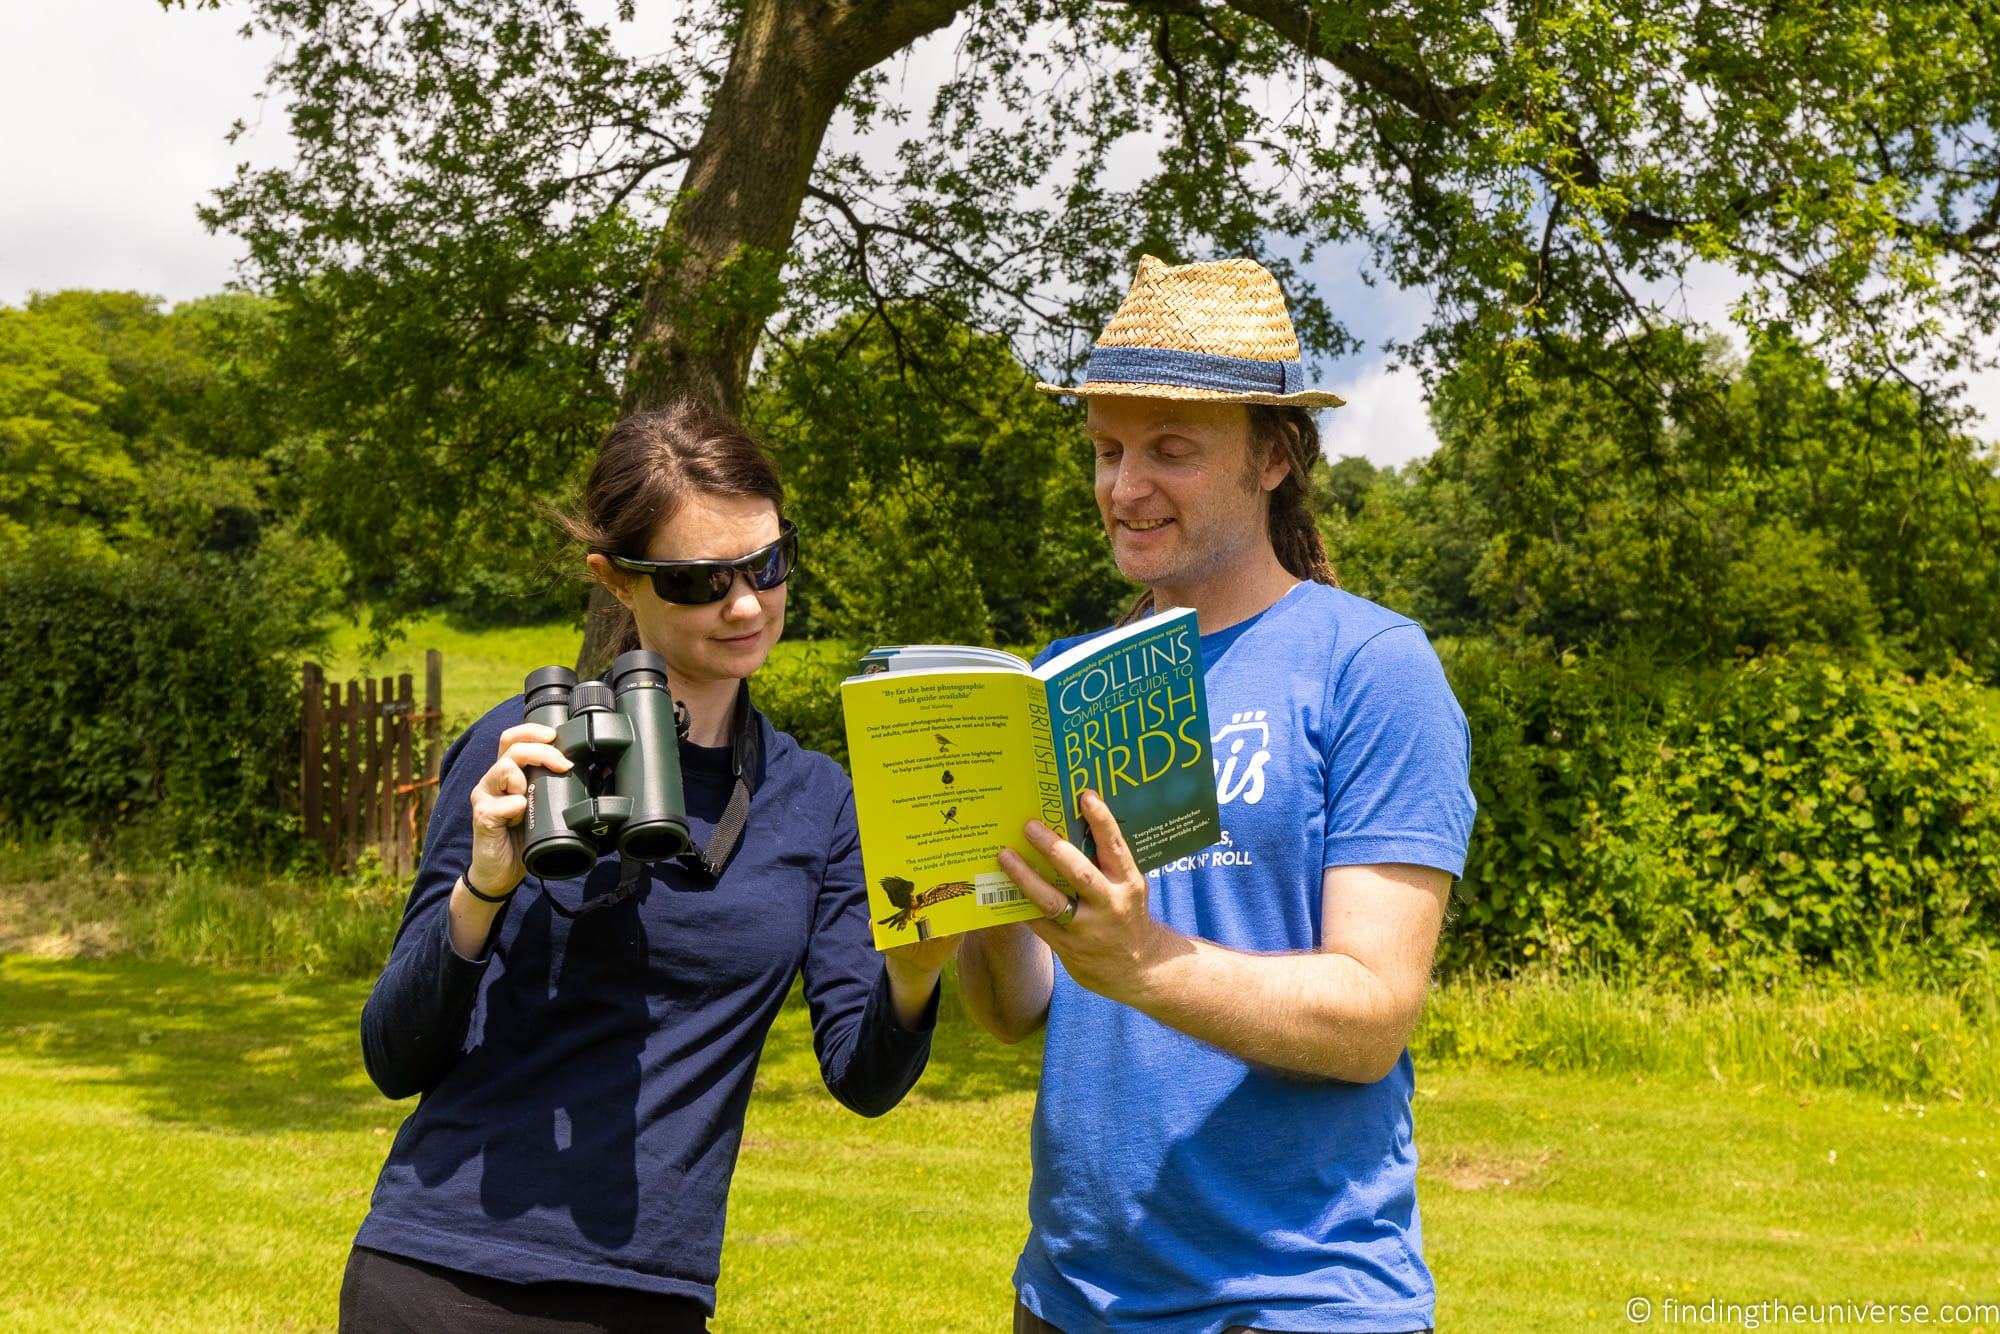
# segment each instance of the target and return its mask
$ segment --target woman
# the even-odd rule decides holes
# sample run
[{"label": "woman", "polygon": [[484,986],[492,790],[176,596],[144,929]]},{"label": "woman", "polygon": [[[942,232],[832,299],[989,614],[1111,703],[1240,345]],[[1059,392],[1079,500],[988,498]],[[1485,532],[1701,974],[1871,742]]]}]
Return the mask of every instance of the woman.
[{"label": "woman", "polygon": [[794,977],[802,973],[822,1075],[837,1099],[864,1116],[887,1112],[913,1084],[927,1059],[940,970],[953,942],[928,943],[886,959],[871,946],[851,788],[834,761],[799,747],[750,709],[747,683],[780,636],[798,534],[782,517],[782,491],[771,463],[735,423],[695,403],[620,421],[600,448],[580,516],[564,523],[588,550],[589,569],[632,615],[630,646],[660,654],[687,725],[680,755],[689,823],[703,857],[644,865],[609,855],[578,880],[522,885],[526,769],[567,770],[551,729],[524,723],[521,697],[493,709],[450,748],[424,857],[391,958],[363,1013],[363,1051],[370,1075],[389,1098],[425,1095],[398,1132],[349,1261],[341,1297],[342,1330],[702,1330],[714,1304],[724,1209],[758,1054]]}]

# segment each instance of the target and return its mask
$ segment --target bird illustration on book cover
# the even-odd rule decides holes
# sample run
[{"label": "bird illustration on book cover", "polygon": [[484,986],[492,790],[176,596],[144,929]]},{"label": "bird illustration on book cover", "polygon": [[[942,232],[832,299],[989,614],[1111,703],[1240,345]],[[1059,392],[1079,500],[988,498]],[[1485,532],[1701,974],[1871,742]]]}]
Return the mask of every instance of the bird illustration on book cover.
[{"label": "bird illustration on book cover", "polygon": [[922,920],[923,913],[937,904],[975,892],[974,884],[964,881],[944,881],[917,894],[913,881],[888,875],[878,881],[897,911],[879,920],[880,924],[895,930],[901,930],[913,924],[918,928],[920,938],[928,938],[928,923]]}]

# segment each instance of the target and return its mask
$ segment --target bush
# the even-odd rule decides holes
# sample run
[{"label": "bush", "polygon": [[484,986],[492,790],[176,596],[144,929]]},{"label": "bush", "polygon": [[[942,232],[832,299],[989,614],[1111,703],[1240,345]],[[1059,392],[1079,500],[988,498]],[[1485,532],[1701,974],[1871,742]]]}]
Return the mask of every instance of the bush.
[{"label": "bush", "polygon": [[1945,966],[2000,938],[2000,757],[1986,732],[1983,694],[1961,676],[1916,683],[1910,677],[1861,671],[1821,658],[1772,656],[1725,673],[1712,692],[1690,694],[1668,719],[1655,764],[1631,780],[1635,824],[1658,849],[1659,930],[1685,935],[1693,960],[1714,970],[1742,957],[1787,957],[1859,972],[1884,972],[1893,959]]},{"label": "bush", "polygon": [[11,695],[0,715],[0,743],[16,760],[0,806],[0,825],[105,844],[111,841],[196,860],[287,859],[297,851],[297,817],[273,796],[296,788],[299,705],[291,665],[312,636],[312,591],[300,582],[301,553],[274,541],[249,560],[144,547],[121,553],[88,555],[43,544],[0,571],[0,668]]},{"label": "bush", "polygon": [[1455,913],[1440,942],[1439,964],[1449,972],[1473,968],[1508,971],[1556,956],[1617,967],[1649,955],[1654,945],[1635,909],[1643,849],[1634,846],[1620,819],[1625,795],[1617,780],[1640,767],[1639,755],[1658,729],[1661,707],[1641,665],[1615,653],[1592,657],[1508,648],[1487,640],[1438,641],[1440,656],[1469,723],[1472,740],[1471,784],[1479,807],[1464,876],[1457,887]]},{"label": "bush", "polygon": [[839,684],[854,668],[857,654],[840,641],[806,641],[795,646],[782,644],[753,678],[753,701],[778,730],[790,733],[802,747],[827,753],[846,768],[848,759]]},{"label": "bush", "polygon": [[1663,673],[1615,654],[1590,658],[1449,642],[1440,646],[1473,729],[1473,786],[1481,808],[1455,918],[1440,948],[1445,967],[1510,970],[1537,964],[1705,980],[1740,972],[1763,976],[1826,968],[1853,975],[1961,970],[1978,951],[2000,943],[2000,764],[1981,690],[1957,675],[1920,682],[1809,654],[1771,655],[1716,669]]}]

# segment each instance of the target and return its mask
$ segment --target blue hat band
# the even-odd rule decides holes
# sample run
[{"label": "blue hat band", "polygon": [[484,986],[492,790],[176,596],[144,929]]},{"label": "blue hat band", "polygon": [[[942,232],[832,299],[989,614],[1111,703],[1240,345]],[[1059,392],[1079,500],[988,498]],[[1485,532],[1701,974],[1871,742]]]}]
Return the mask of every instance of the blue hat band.
[{"label": "blue hat band", "polygon": [[1177,350],[1121,346],[1094,348],[1085,368],[1085,383],[1100,381],[1127,384],[1159,384],[1224,392],[1288,395],[1305,391],[1303,368],[1298,360],[1274,361]]}]

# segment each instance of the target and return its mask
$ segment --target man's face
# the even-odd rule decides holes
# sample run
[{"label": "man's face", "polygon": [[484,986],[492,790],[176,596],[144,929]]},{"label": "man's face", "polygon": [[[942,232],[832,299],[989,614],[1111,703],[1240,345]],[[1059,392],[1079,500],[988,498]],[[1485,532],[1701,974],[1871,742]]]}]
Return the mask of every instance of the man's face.
[{"label": "man's face", "polygon": [[1087,402],[1086,429],[1095,450],[1095,493],[1119,569],[1130,579],[1156,589],[1191,590],[1243,567],[1268,549],[1266,493],[1281,483],[1289,468],[1280,456],[1253,471],[1248,409],[1241,405],[1122,397],[1091,397]]}]

